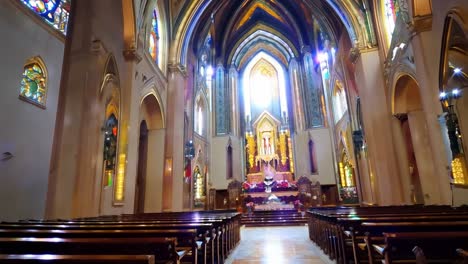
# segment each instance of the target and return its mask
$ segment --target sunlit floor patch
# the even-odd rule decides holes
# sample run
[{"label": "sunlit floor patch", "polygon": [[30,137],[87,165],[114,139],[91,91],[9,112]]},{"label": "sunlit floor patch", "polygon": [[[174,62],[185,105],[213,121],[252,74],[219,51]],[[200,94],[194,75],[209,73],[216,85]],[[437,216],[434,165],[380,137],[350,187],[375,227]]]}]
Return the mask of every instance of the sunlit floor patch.
[{"label": "sunlit floor patch", "polygon": [[307,226],[290,226],[282,227],[243,227],[241,230],[241,241],[226,261],[227,264],[261,264],[259,263],[278,264],[290,263],[299,264],[305,263],[312,264],[333,263],[316,247],[314,243],[309,240]]}]

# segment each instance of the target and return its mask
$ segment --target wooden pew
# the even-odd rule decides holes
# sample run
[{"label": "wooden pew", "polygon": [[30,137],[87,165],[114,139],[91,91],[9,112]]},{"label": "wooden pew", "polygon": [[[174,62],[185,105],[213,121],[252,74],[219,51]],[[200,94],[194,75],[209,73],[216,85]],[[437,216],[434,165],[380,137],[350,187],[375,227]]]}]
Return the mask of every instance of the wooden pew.
[{"label": "wooden pew", "polygon": [[35,238],[31,237],[23,238],[10,238],[0,237],[0,254],[6,255],[23,254],[46,254],[69,255],[154,255],[156,259],[156,263],[179,263],[185,252],[177,252],[176,247],[177,243],[175,238],[161,238],[157,237],[141,238]]},{"label": "wooden pew", "polygon": [[[468,221],[468,212],[467,208],[452,208],[448,206],[390,206],[386,207],[359,207],[315,208],[307,212],[309,219],[309,236],[331,259],[335,259],[339,263],[357,262],[355,251],[355,246],[357,242],[352,240],[357,238],[364,242],[363,239],[366,229],[360,225],[365,221],[372,222],[400,222],[404,220],[414,222],[429,221],[433,222],[446,221]],[[380,235],[386,228],[383,224],[380,228]]]},{"label": "wooden pew", "polygon": [[52,238],[50,237],[59,238],[128,238],[163,237],[161,238],[172,237],[176,238],[178,243],[177,248],[178,251],[187,251],[182,261],[188,261],[195,264],[199,263],[199,251],[201,251],[201,262],[206,263],[206,256],[204,255],[202,250],[203,242],[198,240],[198,234],[196,229],[176,229],[154,230],[74,230],[69,230],[25,229],[0,229],[0,237],[18,237]]},{"label": "wooden pew", "polygon": [[[0,225],[0,236],[26,236],[47,237],[51,235],[55,237],[102,237],[107,234],[111,237],[120,236],[136,237],[159,236],[169,236],[177,238],[182,247],[192,247],[192,254],[188,256],[193,257],[194,261],[198,261],[197,256],[200,251],[200,263],[216,262],[216,249],[212,238],[216,235],[212,224],[205,223],[201,224],[144,224],[134,225],[130,224],[106,225],[87,224],[75,225],[59,225],[43,223],[39,224],[19,223],[5,223]],[[3,235],[2,230],[5,231]]]},{"label": "wooden pew", "polygon": [[200,234],[206,231],[206,227],[200,226],[194,227],[194,225],[200,225],[209,224],[212,230],[205,236],[206,245],[203,252],[211,251],[211,256],[207,259],[212,263],[221,263],[233,249],[240,239],[240,214],[232,211],[209,211],[207,212],[182,212],[160,213],[129,215],[105,216],[67,220],[58,219],[53,221],[47,220],[27,220],[20,223],[4,223],[0,224],[0,228],[62,229],[68,230],[77,229],[108,229],[123,228],[127,229],[166,228],[197,228]]},{"label": "wooden pew", "polygon": [[372,245],[376,252],[384,257],[386,263],[390,263],[414,260],[417,263],[431,262],[448,263],[453,263],[457,258],[456,248],[468,246],[468,232],[464,231],[452,232],[442,232],[412,232],[390,233],[384,233],[385,243],[384,245]]},{"label": "wooden pew", "polygon": [[36,264],[40,263],[45,264],[155,264],[155,257],[152,255],[73,255],[31,254],[18,254],[14,255],[0,255],[0,263],[7,264]]},{"label": "wooden pew", "polygon": [[[81,223],[78,221],[95,222],[101,224],[111,223],[116,221],[136,224],[151,221],[152,223],[173,222],[178,222],[182,223],[191,222],[212,222],[217,230],[219,241],[215,241],[215,245],[219,243],[219,249],[220,258],[226,258],[235,246],[240,240],[240,220],[241,214],[234,211],[198,211],[196,212],[180,212],[158,213],[149,213],[130,215],[108,216],[76,219],[71,221],[65,220],[64,222],[71,224],[76,223]],[[58,220],[57,224],[63,222]],[[36,221],[28,221],[31,222],[38,222]]]},{"label": "wooden pew", "polygon": [[[436,236],[440,232],[468,231],[468,221],[459,221],[437,222],[403,222],[392,222],[362,223],[362,227],[366,233],[364,240],[365,240],[365,245],[359,244],[358,248],[367,251],[366,258],[371,263],[376,262],[377,259],[374,253],[375,252],[374,245],[380,245],[384,243],[385,238],[382,232],[414,232],[412,233],[421,232],[432,232]],[[362,258],[360,258],[358,262],[361,262]],[[355,252],[355,260],[356,256],[357,252]]]},{"label": "wooden pew", "polygon": [[[351,239],[352,248],[352,254],[355,263],[358,263],[365,259],[370,261],[374,258],[374,254],[370,250],[369,244],[383,241],[383,232],[432,231],[453,231],[457,230],[462,231],[468,231],[468,221],[457,221],[459,220],[457,216],[451,217],[444,217],[443,220],[451,220],[449,221],[442,221],[438,218],[424,217],[426,218],[416,217],[393,216],[395,217],[385,217],[386,222],[380,222],[384,219],[377,217],[374,223],[372,218],[365,218],[367,222],[357,222],[352,220],[348,220],[353,223],[344,223],[347,221],[340,221],[343,225],[343,229],[348,229],[343,232],[346,237]],[[423,218],[427,221],[422,221]]]}]

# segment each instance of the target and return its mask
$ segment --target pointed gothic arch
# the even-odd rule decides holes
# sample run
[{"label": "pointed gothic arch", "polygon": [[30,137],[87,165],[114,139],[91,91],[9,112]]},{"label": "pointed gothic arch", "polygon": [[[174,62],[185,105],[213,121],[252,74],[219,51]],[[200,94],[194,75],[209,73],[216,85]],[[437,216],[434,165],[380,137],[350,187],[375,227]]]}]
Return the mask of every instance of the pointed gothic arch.
[{"label": "pointed gothic arch", "polygon": [[208,102],[206,97],[202,90],[199,90],[195,98],[194,105],[194,131],[200,136],[207,139],[208,135],[209,127]]}]

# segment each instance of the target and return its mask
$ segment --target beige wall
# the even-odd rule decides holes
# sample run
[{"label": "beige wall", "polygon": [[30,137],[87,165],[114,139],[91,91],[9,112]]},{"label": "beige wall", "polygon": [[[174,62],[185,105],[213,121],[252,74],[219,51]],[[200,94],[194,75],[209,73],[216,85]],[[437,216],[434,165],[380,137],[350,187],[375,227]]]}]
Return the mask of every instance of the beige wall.
[{"label": "beige wall", "polygon": [[[211,167],[210,178],[213,188],[218,189],[227,189],[227,185],[231,181],[226,179],[226,156],[229,136],[225,136],[221,137],[216,137],[212,138],[211,149]],[[235,137],[231,137],[231,145],[233,149],[233,177],[239,181],[243,181],[245,176],[243,172],[243,165],[241,165],[241,158],[244,153],[241,148],[241,144],[240,140]]]},{"label": "beige wall", "polygon": [[[28,16],[9,1],[0,1],[0,30],[2,38],[0,45],[0,77],[1,83],[0,110],[0,155],[5,152],[11,152],[14,156],[11,160],[0,161],[0,210],[1,214],[0,220],[10,220],[30,218],[42,218],[44,214],[50,161],[55,122],[64,48],[64,43]],[[18,99],[24,63],[27,59],[36,56],[40,56],[44,62],[48,72],[46,109],[42,109]]]},{"label": "beige wall", "polygon": [[[322,184],[336,184],[333,160],[332,146],[330,132],[329,128],[322,128],[299,132],[294,135],[295,175],[296,180],[303,176],[307,176],[310,180],[318,181]],[[318,174],[312,175],[310,166],[308,145],[309,139],[309,133],[313,141],[314,141],[317,158]]]},{"label": "beige wall", "polygon": [[164,162],[164,143],[165,129],[159,129],[157,130],[150,130],[148,136],[148,149],[146,178],[145,201],[145,212],[160,212],[162,209],[163,170]]}]

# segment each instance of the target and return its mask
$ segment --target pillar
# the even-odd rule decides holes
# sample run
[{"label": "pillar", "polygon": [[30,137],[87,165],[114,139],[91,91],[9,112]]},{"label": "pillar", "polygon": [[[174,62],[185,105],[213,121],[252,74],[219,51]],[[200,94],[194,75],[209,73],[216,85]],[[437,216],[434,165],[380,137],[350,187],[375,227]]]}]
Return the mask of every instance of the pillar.
[{"label": "pillar", "polygon": [[418,167],[420,180],[425,204],[436,204],[440,202],[442,198],[442,195],[439,191],[439,187],[436,183],[438,178],[436,174],[434,163],[432,161],[432,152],[430,144],[429,134],[426,128],[427,127],[425,117],[425,113],[422,111],[416,111],[408,113],[408,120],[411,132],[412,141]]},{"label": "pillar", "polygon": [[403,200],[402,188],[395,156],[394,141],[392,133],[391,120],[392,116],[389,110],[388,101],[386,97],[382,71],[378,50],[374,50],[364,50],[356,62],[356,83],[360,84],[358,88],[361,101],[366,142],[368,143],[368,148],[370,176],[370,181],[373,186],[373,191],[376,201],[367,201],[370,203],[376,203],[380,205],[402,204]]},{"label": "pillar", "polygon": [[[432,31],[418,32],[412,40],[416,76],[419,83],[422,104],[425,116],[428,141],[431,151],[431,164],[433,164],[434,174],[436,175],[432,184],[438,188],[439,196],[430,198],[432,203],[443,204],[452,204],[452,192],[450,186],[450,181],[449,160],[446,159],[446,150],[443,141],[443,135],[438,118],[442,113],[442,109],[438,98],[439,92],[439,66],[441,45],[441,41],[433,41],[435,37],[441,39],[443,22],[433,23]],[[438,31],[440,35],[435,36]]]},{"label": "pillar", "polygon": [[[121,75],[116,77],[114,84],[120,91],[119,142],[117,157],[117,172],[119,167],[119,159],[120,153],[126,156],[127,146],[129,98],[123,99],[127,94],[127,90],[123,89],[127,83],[132,64],[126,62],[123,56],[123,36],[121,30],[109,30],[101,25],[112,19],[116,23],[122,20],[122,6],[110,0],[100,1],[84,0],[72,2],[70,30],[67,36],[55,131],[49,178],[49,186],[47,199],[46,218],[63,218],[93,216],[99,215],[104,207],[101,202],[104,191],[102,180],[102,154],[104,134],[101,130],[104,124],[106,102],[100,89],[103,84],[105,65],[108,57],[112,54],[115,58],[117,70]],[[122,206],[116,206],[110,201],[105,207],[122,213]],[[89,12],[100,15],[89,20]],[[125,168],[127,160],[123,158],[120,162]],[[120,171],[125,174],[127,170]]]},{"label": "pillar", "polygon": [[184,87],[186,87],[186,80],[184,66],[173,64],[169,66],[167,101],[166,130],[165,147],[165,161],[163,181],[163,211],[179,211],[183,210],[183,200],[184,196],[189,194],[183,193],[184,179],[184,118]]}]

